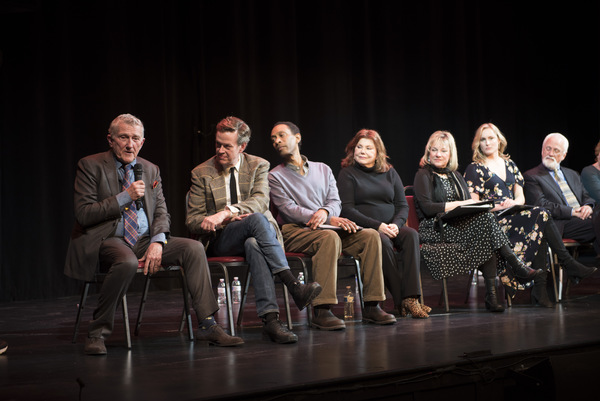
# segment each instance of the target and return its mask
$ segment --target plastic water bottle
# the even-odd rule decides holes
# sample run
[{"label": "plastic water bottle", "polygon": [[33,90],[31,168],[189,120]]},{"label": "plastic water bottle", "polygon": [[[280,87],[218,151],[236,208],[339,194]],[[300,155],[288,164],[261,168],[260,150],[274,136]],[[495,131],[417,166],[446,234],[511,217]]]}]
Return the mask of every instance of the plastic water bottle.
[{"label": "plastic water bottle", "polygon": [[305,281],[303,272],[300,272],[297,279],[300,285],[301,284],[305,284]]},{"label": "plastic water bottle", "polygon": [[221,304],[226,304],[227,299],[226,298],[226,285],[224,279],[225,278],[221,278],[217,288],[218,298],[218,303]]},{"label": "plastic water bottle", "polygon": [[241,283],[238,277],[234,277],[232,284],[232,293],[233,303],[236,304],[241,302],[241,296],[242,298],[241,291]]},{"label": "plastic water bottle", "polygon": [[354,294],[351,289],[351,286],[346,286],[346,294],[344,298],[344,319],[346,320],[350,320],[354,319]]}]

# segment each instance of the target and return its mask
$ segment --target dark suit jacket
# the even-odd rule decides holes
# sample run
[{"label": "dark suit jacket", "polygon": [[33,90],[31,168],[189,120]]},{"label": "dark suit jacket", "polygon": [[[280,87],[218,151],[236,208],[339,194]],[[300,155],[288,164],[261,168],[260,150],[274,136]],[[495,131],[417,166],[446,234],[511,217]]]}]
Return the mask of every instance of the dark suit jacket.
[{"label": "dark suit jacket", "polygon": [[[571,219],[572,208],[567,203],[559,186],[546,168],[541,164],[536,167],[527,171],[524,175],[525,180],[524,191],[527,204],[541,206],[547,209],[551,214],[553,218],[562,231],[562,227],[566,221]],[[561,167],[562,171],[569,186],[581,205],[590,205],[593,209],[594,205],[594,201],[588,194],[584,188],[578,173],[572,169]]]},{"label": "dark suit jacket", "polygon": [[[78,164],[74,187],[74,199],[75,221],[69,244],[64,271],[67,276],[82,280],[92,280],[98,264],[100,246],[103,240],[114,235],[118,223],[122,214],[115,196],[122,191],[113,152],[109,151],[89,156],[80,160]],[[165,233],[169,237],[170,227],[170,219],[163,194],[159,167],[142,158],[137,157],[137,163],[143,166],[142,180],[145,184],[144,209],[147,214],[151,237],[160,233]]]},{"label": "dark suit jacket", "polygon": [[[192,170],[191,175],[192,184],[188,196],[186,224],[191,233],[200,235],[200,239],[207,246],[211,233],[205,232],[200,226],[205,217],[210,216],[225,209],[227,205],[227,189],[225,185],[225,176],[219,163],[212,157]],[[240,214],[253,213],[260,213],[264,214],[276,230],[278,240],[282,245],[283,242],[279,228],[269,209],[269,195],[268,174],[270,165],[268,161],[259,157],[243,153],[239,155],[242,159],[239,174],[239,188],[240,194],[239,203],[232,205],[240,209]]]}]

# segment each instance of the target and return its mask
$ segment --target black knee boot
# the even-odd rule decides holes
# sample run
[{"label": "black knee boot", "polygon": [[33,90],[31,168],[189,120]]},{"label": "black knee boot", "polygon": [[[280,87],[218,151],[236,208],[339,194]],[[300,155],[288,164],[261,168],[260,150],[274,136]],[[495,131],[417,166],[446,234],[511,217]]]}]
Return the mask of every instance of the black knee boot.
[{"label": "black knee boot", "polygon": [[535,278],[533,288],[531,292],[532,304],[538,304],[545,307],[550,308],[554,307],[554,303],[549,299],[547,291],[547,272]]},{"label": "black knee boot", "polygon": [[507,262],[509,268],[515,277],[529,281],[534,280],[538,276],[545,273],[541,269],[535,270],[530,268],[523,263],[515,254],[511,248],[507,245],[503,245],[499,250],[500,254]]},{"label": "black knee boot", "polygon": [[504,306],[498,302],[498,298],[495,280],[497,271],[497,261],[494,253],[491,258],[482,265],[479,269],[482,272],[486,289],[485,302],[486,308],[492,312],[504,312]]},{"label": "black knee boot", "polygon": [[598,268],[586,266],[575,260],[572,256],[566,249],[562,240],[562,238],[554,221],[550,218],[545,226],[544,233],[546,239],[552,251],[556,254],[559,261],[567,273],[570,279],[577,284],[580,280],[593,274]]}]

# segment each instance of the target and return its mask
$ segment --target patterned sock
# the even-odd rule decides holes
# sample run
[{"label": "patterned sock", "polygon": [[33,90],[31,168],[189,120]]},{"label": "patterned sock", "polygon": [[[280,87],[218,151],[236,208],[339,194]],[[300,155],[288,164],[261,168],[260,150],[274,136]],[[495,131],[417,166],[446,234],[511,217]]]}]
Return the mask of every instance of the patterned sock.
[{"label": "patterned sock", "polygon": [[203,330],[205,330],[216,324],[216,322],[213,316],[209,316],[205,318],[200,325],[200,329]]}]

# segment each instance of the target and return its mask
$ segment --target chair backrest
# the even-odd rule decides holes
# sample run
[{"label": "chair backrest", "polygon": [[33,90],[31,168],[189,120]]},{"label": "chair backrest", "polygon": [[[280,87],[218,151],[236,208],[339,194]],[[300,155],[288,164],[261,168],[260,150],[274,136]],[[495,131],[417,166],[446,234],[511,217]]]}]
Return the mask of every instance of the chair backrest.
[{"label": "chair backrest", "polygon": [[406,198],[407,202],[409,206],[409,211],[408,218],[406,224],[407,226],[416,230],[418,230],[419,224],[418,218],[415,207],[414,200],[414,196],[412,195],[407,195]]}]

